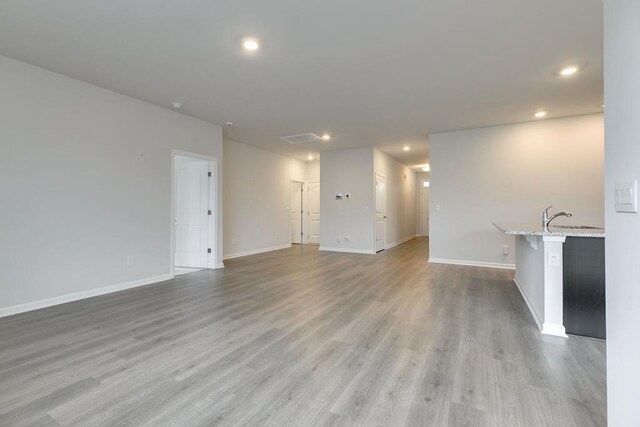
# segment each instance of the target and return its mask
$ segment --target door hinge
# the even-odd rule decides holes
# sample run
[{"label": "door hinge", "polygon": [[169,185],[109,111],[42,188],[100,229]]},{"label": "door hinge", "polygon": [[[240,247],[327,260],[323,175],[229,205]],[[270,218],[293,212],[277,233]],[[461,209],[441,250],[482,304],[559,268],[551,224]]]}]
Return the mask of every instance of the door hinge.
[{"label": "door hinge", "polygon": [[208,172],[208,177],[212,177],[212,172]]},{"label": "door hinge", "polygon": [[212,211],[210,210],[209,209],[207,214],[209,215],[212,215]]},{"label": "door hinge", "polygon": [[210,254],[212,251],[211,247],[210,249],[209,247],[207,250],[207,254],[208,252]]}]

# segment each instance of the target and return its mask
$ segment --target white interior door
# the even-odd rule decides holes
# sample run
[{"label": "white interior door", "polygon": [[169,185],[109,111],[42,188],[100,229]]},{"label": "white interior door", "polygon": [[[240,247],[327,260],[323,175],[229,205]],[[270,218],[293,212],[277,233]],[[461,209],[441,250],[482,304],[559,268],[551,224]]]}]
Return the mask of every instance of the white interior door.
[{"label": "white interior door", "polygon": [[291,193],[290,208],[291,234],[291,243],[298,244],[302,244],[302,230],[303,208],[302,201],[303,187],[303,183],[292,181],[290,195]]},{"label": "white interior door", "polygon": [[319,244],[320,240],[320,182],[309,182],[308,191],[307,195],[308,199],[308,237],[309,243],[314,243]]},{"label": "white interior door", "polygon": [[386,190],[385,177],[381,175],[376,174],[375,191],[376,196],[375,231],[375,250],[378,252],[385,249],[386,245],[386,221],[387,217],[386,212]]},{"label": "white interior door", "polygon": [[175,157],[175,187],[176,191],[175,198],[176,202],[175,211],[175,267],[207,268],[210,255],[212,233],[210,237],[210,202],[211,198],[210,191],[210,161],[180,156]]},{"label": "white interior door", "polygon": [[429,236],[429,188],[422,188],[420,195],[420,218],[421,236]]}]

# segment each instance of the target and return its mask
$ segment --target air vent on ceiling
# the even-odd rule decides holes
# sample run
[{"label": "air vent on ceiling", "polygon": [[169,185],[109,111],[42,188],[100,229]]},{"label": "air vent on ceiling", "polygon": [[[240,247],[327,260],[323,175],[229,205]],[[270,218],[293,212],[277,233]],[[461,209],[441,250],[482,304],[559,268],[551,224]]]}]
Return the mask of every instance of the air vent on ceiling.
[{"label": "air vent on ceiling", "polygon": [[303,134],[295,135],[283,137],[279,138],[291,144],[309,143],[312,142],[322,141],[322,138],[312,133],[307,133]]}]

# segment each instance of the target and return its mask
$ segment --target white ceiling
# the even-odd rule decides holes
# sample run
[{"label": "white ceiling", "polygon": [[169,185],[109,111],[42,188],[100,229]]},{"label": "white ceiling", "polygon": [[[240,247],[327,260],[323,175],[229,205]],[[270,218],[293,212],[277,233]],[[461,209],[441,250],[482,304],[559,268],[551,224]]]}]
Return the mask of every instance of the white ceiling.
[{"label": "white ceiling", "polygon": [[[548,109],[550,118],[600,111],[603,95],[602,0],[547,0],[525,1],[503,0],[304,0],[189,1],[125,0],[1,0],[0,5],[0,53],[51,70],[168,108],[173,100],[183,103],[182,112],[217,124],[233,121],[235,127],[225,130],[228,138],[304,160],[308,153],[375,145],[409,166],[427,162],[427,135],[444,131],[531,120],[536,109]],[[278,137],[308,132],[333,134],[332,142],[292,146]],[[247,35],[259,37],[265,46],[257,54],[248,55],[240,49],[240,40]],[[557,71],[565,64],[580,64],[583,68],[574,78],[558,78]],[[400,149],[405,143],[413,147],[408,153]]]}]

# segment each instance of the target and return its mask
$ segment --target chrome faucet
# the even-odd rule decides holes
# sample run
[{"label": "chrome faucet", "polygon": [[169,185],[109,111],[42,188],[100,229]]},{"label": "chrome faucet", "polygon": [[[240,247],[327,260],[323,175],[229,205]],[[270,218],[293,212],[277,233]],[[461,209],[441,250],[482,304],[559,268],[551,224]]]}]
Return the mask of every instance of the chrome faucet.
[{"label": "chrome faucet", "polygon": [[571,217],[572,217],[572,214],[563,211],[555,214],[550,217],[548,211],[554,206],[549,206],[543,211],[542,222],[543,227],[545,231],[548,231],[548,227],[552,220],[560,216]]}]

